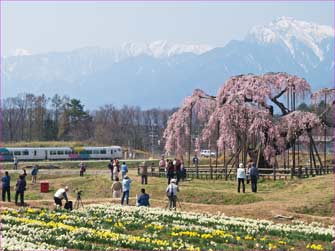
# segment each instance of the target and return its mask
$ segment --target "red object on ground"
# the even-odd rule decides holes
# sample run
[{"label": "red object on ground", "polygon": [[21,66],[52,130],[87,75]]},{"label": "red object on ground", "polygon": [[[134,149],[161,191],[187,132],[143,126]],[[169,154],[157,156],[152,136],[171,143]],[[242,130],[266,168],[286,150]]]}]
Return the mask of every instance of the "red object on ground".
[{"label": "red object on ground", "polygon": [[49,192],[49,182],[47,181],[40,181],[40,192],[45,193],[45,192]]}]

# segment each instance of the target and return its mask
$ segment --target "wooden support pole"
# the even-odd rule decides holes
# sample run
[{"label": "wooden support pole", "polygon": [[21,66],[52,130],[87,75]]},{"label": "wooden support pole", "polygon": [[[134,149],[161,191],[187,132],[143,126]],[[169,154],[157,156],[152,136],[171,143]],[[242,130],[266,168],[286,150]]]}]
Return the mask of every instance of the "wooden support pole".
[{"label": "wooden support pole", "polygon": [[[287,91],[287,108],[290,109],[290,88],[291,90],[290,86]],[[287,168],[290,169],[290,155],[289,157],[290,153],[290,151],[288,148],[287,153]]]},{"label": "wooden support pole", "polygon": [[[295,111],[295,86],[293,86],[293,88],[291,92],[291,110],[294,111]],[[295,150],[296,150],[295,146],[295,142],[293,143],[292,152],[292,167],[294,171],[296,166],[295,163],[296,165],[295,160]]]},{"label": "wooden support pole", "polygon": [[215,158],[216,163],[215,166],[217,171],[218,165],[218,157],[219,153],[218,146],[218,142],[220,135],[220,121],[218,121],[217,124],[217,135],[215,144],[216,146],[216,160]]},{"label": "wooden support pole", "polygon": [[189,123],[189,138],[188,153],[188,167],[192,166],[191,165],[191,155],[192,139],[192,116],[193,104],[190,109],[190,111],[189,118],[190,116]]},{"label": "wooden support pole", "polygon": [[309,153],[310,157],[309,155],[310,159],[309,157],[310,161],[310,175],[313,175],[312,162],[312,151],[311,138],[310,140],[309,149]]},{"label": "wooden support pole", "polygon": [[312,148],[313,147],[317,157],[320,164],[321,170],[323,170],[323,165],[320,157],[315,143],[313,137],[312,139],[312,135],[309,134],[310,139],[312,144]]},{"label": "wooden support pole", "polygon": [[[327,164],[326,161],[327,141],[326,143],[327,132],[327,128],[325,124],[324,133],[324,168]],[[327,108],[327,95],[325,91],[325,101],[324,99],[325,111]],[[326,120],[326,114],[325,112],[324,117]]]}]

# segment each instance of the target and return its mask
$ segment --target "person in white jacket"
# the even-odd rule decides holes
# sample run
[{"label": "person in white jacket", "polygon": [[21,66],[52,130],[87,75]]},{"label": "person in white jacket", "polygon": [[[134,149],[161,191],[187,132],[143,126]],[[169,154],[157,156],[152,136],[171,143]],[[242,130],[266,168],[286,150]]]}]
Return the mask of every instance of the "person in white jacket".
[{"label": "person in white jacket", "polygon": [[176,179],[171,179],[170,184],[167,186],[166,193],[169,200],[169,207],[170,211],[171,209],[176,210],[177,192],[179,192],[179,188],[176,184]]},{"label": "person in white jacket", "polygon": [[240,186],[242,182],[242,190],[244,194],[245,192],[245,184],[244,182],[246,178],[246,173],[243,163],[241,163],[240,162],[239,167],[237,170],[238,189],[238,193],[240,193]]}]

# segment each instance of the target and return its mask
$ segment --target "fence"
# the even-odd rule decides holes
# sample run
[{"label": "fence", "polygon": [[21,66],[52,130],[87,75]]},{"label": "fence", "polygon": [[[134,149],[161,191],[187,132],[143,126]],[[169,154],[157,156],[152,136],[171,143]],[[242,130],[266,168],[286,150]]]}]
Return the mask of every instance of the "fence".
[{"label": "fence", "polygon": [[[311,176],[322,175],[333,173],[335,173],[335,168],[327,166],[323,167],[323,168],[319,166],[315,167],[305,166],[301,166],[294,168],[286,168],[282,166],[278,168],[259,168],[259,173],[260,178],[267,179],[284,179],[297,177],[300,178],[306,178]],[[220,167],[216,167],[205,165],[200,165],[197,167],[193,166],[186,169],[186,177],[194,179],[194,178],[203,179],[235,179],[237,170],[235,166],[229,166],[226,168]],[[156,177],[166,177],[166,173],[164,168],[160,168],[156,166],[148,166],[148,175]],[[140,175],[140,165],[138,168],[138,175]]]}]

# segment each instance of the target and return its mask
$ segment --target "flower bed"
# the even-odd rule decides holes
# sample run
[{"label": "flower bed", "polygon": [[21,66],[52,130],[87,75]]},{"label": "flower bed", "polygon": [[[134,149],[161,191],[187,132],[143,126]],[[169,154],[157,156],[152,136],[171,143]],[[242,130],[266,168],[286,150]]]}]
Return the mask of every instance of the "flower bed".
[{"label": "flower bed", "polygon": [[334,231],[332,227],[324,227],[317,223],[307,224],[297,221],[290,224],[276,224],[270,221],[231,217],[227,217],[223,215],[211,215],[195,213],[175,212],[154,208],[123,207],[109,204],[87,206],[83,209],[74,211],[55,211],[28,209],[18,211],[10,209],[3,210],[1,219],[2,227],[2,250],[64,250],[68,249],[91,250],[135,249],[140,250],[243,250],[249,249],[266,250],[333,250]]}]

